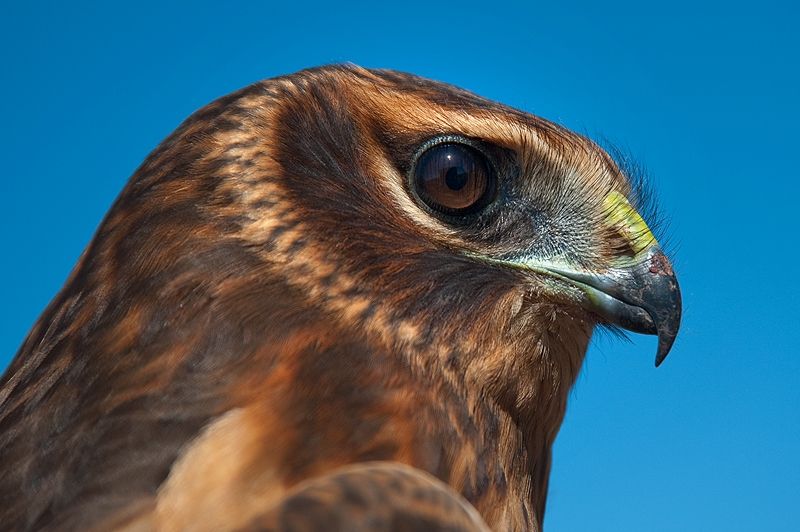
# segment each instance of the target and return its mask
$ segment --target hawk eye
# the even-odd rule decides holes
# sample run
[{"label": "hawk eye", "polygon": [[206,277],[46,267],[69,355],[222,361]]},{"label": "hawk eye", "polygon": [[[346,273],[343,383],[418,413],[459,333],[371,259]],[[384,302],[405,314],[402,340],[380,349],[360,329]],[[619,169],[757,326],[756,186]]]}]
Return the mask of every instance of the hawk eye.
[{"label": "hawk eye", "polygon": [[413,173],[413,186],[418,197],[430,208],[444,214],[454,216],[473,214],[488,204],[495,186],[494,177],[491,166],[484,155],[477,150],[465,144],[451,142],[438,144],[428,149],[418,157]]}]

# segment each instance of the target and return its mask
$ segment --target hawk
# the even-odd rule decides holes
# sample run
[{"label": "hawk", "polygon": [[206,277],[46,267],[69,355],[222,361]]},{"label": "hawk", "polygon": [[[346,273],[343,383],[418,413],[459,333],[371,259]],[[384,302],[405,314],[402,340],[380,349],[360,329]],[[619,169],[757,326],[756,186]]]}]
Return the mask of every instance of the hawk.
[{"label": "hawk", "polygon": [[492,102],[452,86],[393,71],[330,65],[264,81],[222,98],[195,113],[149,155],[121,193],[59,293],[35,325],[0,383],[0,521],[5,529],[122,530],[540,530],[543,518],[553,443],[594,328],[603,324],[658,336],[657,365],[667,356],[678,330],[682,303],[673,268],[637,209],[637,189],[616,161],[590,140],[543,119]]}]

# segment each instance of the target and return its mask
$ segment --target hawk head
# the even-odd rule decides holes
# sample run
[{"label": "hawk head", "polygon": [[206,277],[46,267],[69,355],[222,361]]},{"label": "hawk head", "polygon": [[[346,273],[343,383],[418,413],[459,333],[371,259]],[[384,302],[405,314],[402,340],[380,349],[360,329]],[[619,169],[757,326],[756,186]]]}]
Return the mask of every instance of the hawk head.
[{"label": "hawk head", "polygon": [[530,391],[524,381],[558,380],[558,386],[569,386],[580,364],[593,328],[599,323],[659,336],[656,366],[667,356],[677,333],[681,313],[680,292],[670,264],[637,208],[637,189],[615,161],[594,142],[543,119],[491,102],[449,85],[391,71],[373,71],[352,67],[330,67],[308,71],[251,89],[217,117],[209,153],[221,170],[214,175],[236,215],[236,239],[259,251],[262,258],[344,322],[375,335],[395,349],[462,369],[486,389],[519,402]]},{"label": "hawk head", "polygon": [[126,284],[109,288],[121,305],[149,297],[134,280],[143,279],[152,287],[177,286],[187,276],[208,275],[201,283],[213,287],[217,300],[240,304],[248,316],[273,314],[276,299],[265,279],[280,280],[302,293],[302,307],[321,309],[339,325],[366,336],[424,369],[443,367],[521,418],[548,414],[556,428],[594,328],[599,323],[659,336],[656,365],[668,354],[678,329],[681,311],[679,287],[669,262],[637,209],[636,189],[614,160],[594,142],[541,118],[486,100],[456,87],[397,72],[334,65],[261,82],[211,104],[193,115],[144,162],[100,229],[89,262],[111,245],[115,277]]},{"label": "hawk head", "polygon": [[[599,323],[659,336],[656,365],[668,354],[680,324],[680,293],[671,265],[639,212],[635,187],[613,159],[593,142],[541,118],[497,104],[451,86],[400,73],[336,65],[258,83],[206,106],[188,119],[147,158],[117,200],[64,287],[35,326],[0,384],[0,452],[9,464],[25,464],[0,474],[0,492],[16,499],[0,511],[5,522],[45,525],[59,518],[82,529],[136,503],[158,510],[178,500],[188,520],[197,519],[199,507],[221,519],[233,516],[242,501],[264,501],[254,485],[277,497],[286,486],[344,463],[368,460],[402,461],[440,477],[474,504],[490,524],[542,520],[551,446],[593,330]],[[237,425],[217,430],[214,419]]]}]

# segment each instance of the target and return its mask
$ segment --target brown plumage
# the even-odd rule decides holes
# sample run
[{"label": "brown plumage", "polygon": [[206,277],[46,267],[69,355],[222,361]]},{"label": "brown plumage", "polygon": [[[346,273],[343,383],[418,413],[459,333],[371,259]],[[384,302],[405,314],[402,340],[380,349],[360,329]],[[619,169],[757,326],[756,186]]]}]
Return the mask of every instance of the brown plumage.
[{"label": "brown plumage", "polygon": [[[62,290],[35,325],[3,379],[0,390],[0,523],[8,529],[320,529],[321,524],[356,529],[535,530],[541,527],[550,465],[550,451],[595,323],[609,322],[668,338],[659,311],[601,286],[625,311],[598,304],[570,271],[601,273],[627,287],[620,271],[667,281],[678,294],[669,264],[630,216],[620,222],[607,198],[632,197],[631,184],[610,157],[592,142],[544,120],[482,99],[456,88],[404,74],[346,66],[320,68],[261,82],[214,102],[191,116],[145,160],[111,209]],[[440,212],[414,190],[420,151],[445,143],[468,146],[469,156],[484,157],[495,186],[476,212]],[[567,271],[548,275],[541,263]],[[679,298],[664,305],[674,314]]]}]

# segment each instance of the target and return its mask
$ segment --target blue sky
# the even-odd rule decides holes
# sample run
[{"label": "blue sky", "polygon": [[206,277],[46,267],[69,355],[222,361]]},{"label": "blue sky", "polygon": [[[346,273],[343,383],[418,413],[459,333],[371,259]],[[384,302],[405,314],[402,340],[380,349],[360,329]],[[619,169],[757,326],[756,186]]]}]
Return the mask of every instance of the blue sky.
[{"label": "blue sky", "polygon": [[125,8],[75,2],[47,4],[30,2],[4,6],[0,24],[2,127],[0,131],[0,221],[5,287],[0,303],[0,368],[9,362],[40,312],[55,294],[128,177],[150,150],[196,108],[249,82],[324,63],[351,61],[365,66],[394,68],[453,83],[624,147],[649,169],[670,224],[669,239],[684,296],[684,326],[672,353],[659,370],[654,369],[655,337],[634,336],[630,343],[603,336],[593,342],[556,445],[546,526],[557,531],[794,530],[800,517],[800,383],[797,224],[800,63],[797,8],[760,3],[751,6],[676,4],[660,8],[632,5],[539,3],[482,5],[396,2],[379,7],[369,3],[325,7],[316,4],[170,3],[137,2]]}]

